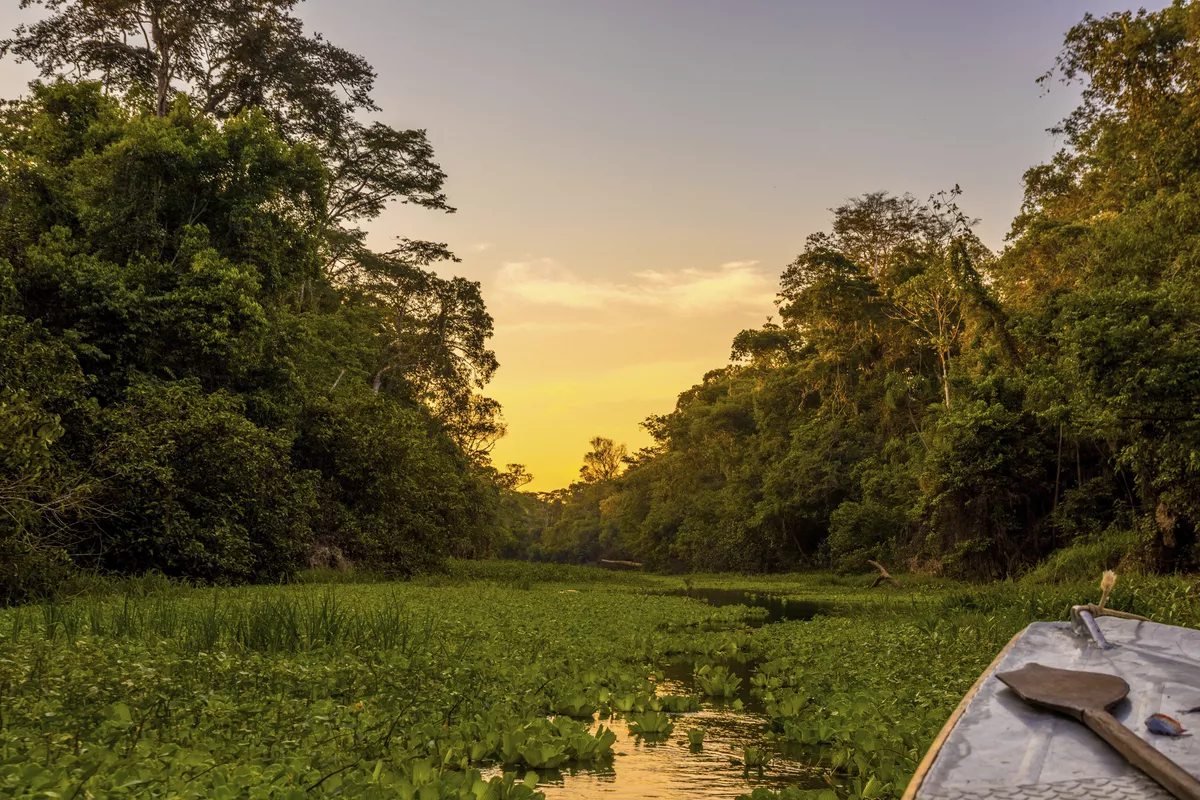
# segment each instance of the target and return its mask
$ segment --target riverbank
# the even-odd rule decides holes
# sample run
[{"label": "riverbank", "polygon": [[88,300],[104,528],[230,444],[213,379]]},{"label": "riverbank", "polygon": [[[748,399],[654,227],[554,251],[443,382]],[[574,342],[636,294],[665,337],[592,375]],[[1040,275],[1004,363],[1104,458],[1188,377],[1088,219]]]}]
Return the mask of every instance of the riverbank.
[{"label": "riverbank", "polygon": [[[896,797],[961,694],[1013,633],[1034,619],[1062,619],[1071,603],[1097,599],[1094,584],[1042,587],[1005,584],[978,587],[925,579],[906,579],[904,588],[868,588],[870,577],[694,575],[680,578],[547,565],[470,562],[451,565],[449,573],[403,583],[350,583],[218,589],[157,587],[0,611],[0,793],[13,797],[64,796],[296,797],[331,794],[421,798],[734,797],[785,791],[787,797]],[[1119,582],[1111,604],[1170,624],[1196,625],[1200,610],[1186,580],[1134,577]],[[705,741],[693,749],[688,732],[701,730]]]}]

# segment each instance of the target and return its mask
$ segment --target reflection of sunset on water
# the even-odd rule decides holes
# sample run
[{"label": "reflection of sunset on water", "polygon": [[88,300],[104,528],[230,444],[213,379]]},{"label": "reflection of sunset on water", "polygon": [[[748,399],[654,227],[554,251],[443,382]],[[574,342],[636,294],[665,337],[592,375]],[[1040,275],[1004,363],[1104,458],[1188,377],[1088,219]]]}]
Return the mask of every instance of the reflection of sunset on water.
[{"label": "reflection of sunset on water", "polygon": [[[744,794],[759,786],[774,789],[790,786],[819,789],[828,787],[820,770],[809,767],[801,753],[774,748],[760,695],[751,689],[751,677],[759,661],[742,652],[719,662],[740,679],[739,691],[723,700],[706,699],[697,712],[670,715],[675,725],[671,733],[660,741],[650,741],[629,733],[627,721],[619,716],[594,722],[593,733],[602,725],[616,734],[613,761],[583,768],[539,771],[539,787],[549,800],[583,800],[594,797],[629,798],[728,798]],[[743,591],[701,588],[675,592],[714,606],[748,606],[756,612],[743,621],[749,629],[789,620],[806,620],[829,609],[823,604]],[[695,656],[682,656],[672,660],[659,675],[655,693],[660,698],[671,696],[698,696],[693,676],[699,663]],[[742,768],[743,747],[763,748],[775,756],[763,771]],[[689,747],[688,730],[704,729],[703,746],[695,749]],[[485,777],[501,772],[497,768],[484,772]]]},{"label": "reflection of sunset on water", "polygon": [[[547,800],[583,800],[596,797],[633,800],[647,798],[730,798],[750,791],[757,786],[772,788],[791,786],[822,788],[827,787],[820,775],[798,762],[777,757],[760,777],[755,769],[747,771],[730,760],[740,759],[743,745],[761,746],[767,730],[766,717],[713,707],[707,707],[699,712],[672,716],[676,724],[673,733],[663,742],[646,742],[629,733],[625,721],[620,719],[605,720],[599,723],[611,728],[618,738],[613,748],[616,755],[611,764],[598,765],[594,768],[539,772],[539,789],[545,792]],[[691,727],[707,728],[702,750],[689,750],[686,732]],[[665,681],[660,687],[660,694],[686,693],[686,686]],[[499,769],[484,772],[485,777],[498,773]]]}]

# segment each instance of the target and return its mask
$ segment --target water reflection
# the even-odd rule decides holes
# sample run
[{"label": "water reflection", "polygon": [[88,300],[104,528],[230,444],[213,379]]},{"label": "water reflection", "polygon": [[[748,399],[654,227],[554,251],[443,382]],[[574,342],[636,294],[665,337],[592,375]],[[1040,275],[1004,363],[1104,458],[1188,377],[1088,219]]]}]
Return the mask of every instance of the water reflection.
[{"label": "water reflection", "polygon": [[[579,768],[539,771],[539,787],[550,800],[585,800],[598,797],[618,799],[692,798],[730,800],[759,786],[776,789],[788,786],[817,789],[827,786],[819,771],[805,765],[799,752],[783,753],[768,738],[769,721],[762,712],[762,701],[751,696],[750,689],[755,660],[741,655],[719,661],[743,680],[738,697],[715,702],[707,699],[699,712],[672,715],[676,727],[663,741],[648,741],[630,733],[624,719],[616,718],[602,721],[617,735],[612,763]],[[670,593],[693,598],[713,606],[742,605],[764,609],[766,613],[744,621],[747,627],[807,619],[832,610],[828,604],[787,599],[779,596],[718,589],[692,589]],[[657,688],[657,695],[697,695],[693,680],[694,658],[680,658],[667,665]],[[771,749],[777,756],[765,770],[746,770],[740,763],[744,746]],[[703,748],[691,749],[686,731],[697,727],[706,729]],[[735,699],[742,700],[742,710],[730,706]],[[498,766],[484,775],[498,774]]]},{"label": "water reflection", "polygon": [[[708,700],[717,708],[730,705],[734,700],[740,700],[743,704],[745,712],[760,712],[764,711],[762,700],[751,694],[753,673],[760,660],[744,654],[734,655],[717,661],[742,681],[737,695],[723,700]],[[670,661],[663,670],[664,680],[658,684],[659,695],[699,695],[694,680],[694,671],[699,662],[695,656],[683,656]],[[737,713],[730,709],[730,713]]]},{"label": "water reflection", "polygon": [[[822,778],[812,770],[797,762],[779,759],[771,763],[761,774],[732,762],[740,759],[744,745],[761,746],[767,727],[766,719],[759,715],[713,707],[698,712],[673,716],[676,723],[674,731],[664,741],[646,741],[629,733],[625,721],[618,719],[604,721],[618,737],[614,747],[615,757],[612,763],[594,767],[539,772],[539,787],[550,800],[583,800],[596,797],[633,800],[637,798],[708,798],[730,800],[759,786],[778,788],[789,786],[820,788],[826,786]],[[690,750],[686,732],[691,727],[706,728],[703,749]]]}]

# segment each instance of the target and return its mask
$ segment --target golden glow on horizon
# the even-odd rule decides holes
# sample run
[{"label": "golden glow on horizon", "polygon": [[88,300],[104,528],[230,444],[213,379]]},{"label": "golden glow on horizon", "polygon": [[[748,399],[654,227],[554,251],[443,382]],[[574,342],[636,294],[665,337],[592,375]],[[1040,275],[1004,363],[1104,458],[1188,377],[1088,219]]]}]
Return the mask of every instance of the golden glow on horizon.
[{"label": "golden glow on horizon", "polygon": [[[670,412],[678,394],[727,362],[732,336],[772,315],[779,273],[804,247],[805,235],[828,227],[828,208],[862,192],[883,189],[923,196],[960,183],[967,191],[964,208],[983,219],[982,237],[997,249],[1022,201],[1021,172],[1052,157],[1062,143],[1043,133],[1076,106],[1077,90],[1039,92],[1031,82],[1054,62],[1066,30],[1086,12],[1107,13],[1110,5],[1093,1],[926,4],[924,9],[880,2],[867,14],[861,4],[766,3],[757,14],[741,14],[738,4],[679,4],[688,10],[645,15],[638,3],[448,4],[365,0],[320,0],[299,9],[309,27],[363,57],[377,70],[382,123],[428,129],[456,215],[397,203],[368,225],[371,247],[386,252],[398,236],[447,243],[464,261],[434,266],[441,273],[479,281],[497,329],[492,344],[502,367],[484,392],[503,403],[509,434],[494,450],[494,463],[523,462],[537,478],[530,489],[551,490],[575,481],[589,438],[608,435],[635,451],[650,441],[638,425],[649,414]],[[0,97],[19,97],[37,70],[9,60],[0,74]],[[9,30],[38,16],[13,4],[0,10],[0,27]],[[630,8],[638,10],[638,33],[614,59],[612,31],[628,32]],[[819,67],[835,61],[845,67],[833,74]]]},{"label": "golden glow on horizon", "polygon": [[494,464],[523,463],[536,478],[527,488],[540,492],[564,487],[576,480],[590,440],[599,435],[626,444],[631,453],[653,442],[639,424],[648,416],[673,411],[679,393],[700,382],[706,372],[727,365],[732,337],[742,329],[759,325],[773,312],[777,278],[773,270],[752,259],[729,260],[697,266],[668,262],[657,268],[631,266],[623,271],[575,268],[551,258],[506,259],[478,249],[469,261],[490,261],[497,266],[483,288],[496,323],[493,344],[502,367],[485,391],[502,404],[509,433],[493,451]]},{"label": "golden glow on horizon", "polygon": [[[497,445],[492,457],[498,468],[510,462],[524,463],[536,477],[528,490],[543,491],[564,487],[576,480],[590,439],[599,434],[627,444],[631,453],[651,443],[651,438],[639,425],[647,415],[671,411],[678,393],[698,382],[706,371],[720,365],[695,361],[636,364],[596,373],[563,378],[550,374],[518,381],[499,374],[487,392],[503,404],[509,435]],[[519,353],[512,352],[509,359],[519,358]]]},{"label": "golden glow on horizon", "polygon": [[[806,4],[770,4],[769,14],[690,15],[697,26],[681,33],[678,14],[646,15],[640,43],[613,59],[611,30],[626,30],[625,11],[605,2],[518,9],[477,2],[467,14],[455,6],[346,0],[364,13],[348,14],[335,2],[305,4],[312,25],[365,57],[379,71],[383,122],[428,129],[456,215],[397,204],[369,225],[371,246],[387,251],[397,236],[447,243],[463,262],[435,265],[439,273],[478,280],[495,325],[493,347],[502,366],[484,392],[502,403],[509,434],[494,449],[494,464],[523,463],[535,477],[531,490],[559,489],[574,481],[591,437],[607,435],[635,451],[650,442],[638,425],[646,416],[672,411],[678,394],[727,363],[732,337],[772,316],[779,275],[804,247],[805,236],[828,228],[830,207],[864,192],[882,189],[923,197],[959,183],[967,190],[964,208],[983,219],[980,235],[997,249],[1022,201],[1021,173],[1051,158],[1060,144],[1043,133],[1076,105],[1073,91],[1039,92],[1032,83],[1059,51],[1062,35],[1086,10],[1106,10],[1088,0],[1057,3],[969,4],[900,13],[884,2],[870,15],[851,4],[820,4],[820,26]],[[860,55],[833,79],[814,66],[844,59],[848,40]],[[971,68],[946,75],[945,46]],[[383,12],[415,23],[363,27]],[[432,72],[411,69],[421,59],[441,66]],[[985,46],[971,32],[988,29]]]}]

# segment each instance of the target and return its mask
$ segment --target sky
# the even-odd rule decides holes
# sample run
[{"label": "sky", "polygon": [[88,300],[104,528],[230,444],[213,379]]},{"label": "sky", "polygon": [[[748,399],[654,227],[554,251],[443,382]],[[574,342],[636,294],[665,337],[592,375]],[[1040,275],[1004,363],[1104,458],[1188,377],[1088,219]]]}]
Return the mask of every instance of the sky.
[{"label": "sky", "polygon": [[[385,249],[399,236],[447,243],[463,260],[438,269],[479,281],[496,326],[492,344],[502,367],[485,391],[503,404],[509,434],[492,453],[496,464],[523,463],[536,476],[530,490],[559,489],[575,479],[592,436],[608,436],[636,450],[651,443],[639,422],[673,409],[677,395],[729,361],[730,341],[739,330],[760,325],[772,314],[779,275],[813,232],[828,228],[831,207],[867,191],[910,192],[919,198],[960,185],[964,210],[981,220],[977,232],[998,250],[1022,199],[1022,173],[1051,157],[1061,144],[1045,131],[1074,107],[1078,90],[1052,83],[1048,92],[1033,81],[1052,67],[1066,31],[1088,12],[1104,14],[1127,6],[1075,0],[446,0],[308,0],[299,11],[310,28],[364,57],[377,69],[378,119],[394,126],[426,129],[443,168],[454,215],[397,205],[369,225],[371,244]],[[24,66],[0,62],[0,97],[17,97],[32,74]],[[11,0],[0,12],[0,29],[34,17]]]}]

